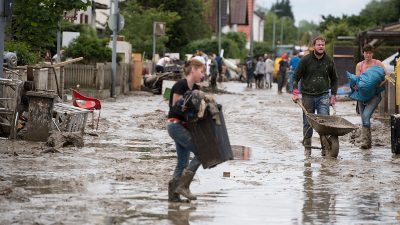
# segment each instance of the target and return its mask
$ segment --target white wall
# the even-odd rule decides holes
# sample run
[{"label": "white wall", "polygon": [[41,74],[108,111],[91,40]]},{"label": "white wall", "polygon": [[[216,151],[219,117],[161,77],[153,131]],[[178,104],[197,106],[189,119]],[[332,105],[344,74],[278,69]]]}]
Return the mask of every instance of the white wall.
[{"label": "white wall", "polygon": [[80,34],[79,32],[68,32],[64,31],[62,34],[62,47],[67,47],[73,39],[77,38]]},{"label": "white wall", "polygon": [[[129,42],[121,41],[117,41],[117,50],[116,48],[117,54],[121,54],[123,55],[123,59],[122,62],[126,63],[130,63],[131,61],[132,50],[132,46]],[[112,41],[109,42],[109,46],[112,50]]]},{"label": "white wall", "polygon": [[264,41],[264,21],[262,17],[261,19],[258,15],[254,14],[253,15],[253,37],[254,41],[255,41],[259,42]]}]

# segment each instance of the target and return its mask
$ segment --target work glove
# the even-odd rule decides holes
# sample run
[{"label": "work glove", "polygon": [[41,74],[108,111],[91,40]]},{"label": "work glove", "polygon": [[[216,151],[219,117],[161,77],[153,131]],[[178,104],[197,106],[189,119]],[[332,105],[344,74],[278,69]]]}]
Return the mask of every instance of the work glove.
[{"label": "work glove", "polygon": [[334,95],[333,94],[330,98],[330,103],[333,107],[336,103],[336,96]]},{"label": "work glove", "polygon": [[293,89],[292,94],[292,99],[296,104],[299,99],[299,90],[297,89]]}]

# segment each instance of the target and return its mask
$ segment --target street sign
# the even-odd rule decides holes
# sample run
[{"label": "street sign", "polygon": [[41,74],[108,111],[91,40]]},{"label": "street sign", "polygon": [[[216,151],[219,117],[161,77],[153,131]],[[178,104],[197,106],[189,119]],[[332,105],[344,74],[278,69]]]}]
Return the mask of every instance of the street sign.
[{"label": "street sign", "polygon": [[125,23],[123,15],[119,14],[118,13],[118,18],[117,23],[114,23],[114,18],[115,18],[112,14],[109,18],[108,23],[108,27],[112,30],[114,30],[114,24],[118,25],[117,26],[117,32],[121,31],[123,28]]},{"label": "street sign", "polygon": [[161,36],[165,35],[165,31],[166,23],[164,22],[154,22],[155,27],[154,28],[154,32],[156,36]]}]

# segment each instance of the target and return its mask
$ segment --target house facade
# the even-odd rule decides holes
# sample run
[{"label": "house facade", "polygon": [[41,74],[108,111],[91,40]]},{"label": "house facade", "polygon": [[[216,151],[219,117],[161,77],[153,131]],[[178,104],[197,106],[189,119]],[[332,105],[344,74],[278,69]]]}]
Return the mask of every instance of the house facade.
[{"label": "house facade", "polygon": [[210,10],[206,16],[207,19],[211,26],[213,34],[214,33],[216,37],[218,33],[218,27],[219,1],[220,1],[222,33],[235,32],[242,32],[246,34],[247,45],[248,49],[250,45],[251,33],[251,27],[253,30],[253,41],[259,42],[264,41],[264,14],[256,12],[254,12],[254,8],[255,0],[210,0],[206,0],[206,3]]}]

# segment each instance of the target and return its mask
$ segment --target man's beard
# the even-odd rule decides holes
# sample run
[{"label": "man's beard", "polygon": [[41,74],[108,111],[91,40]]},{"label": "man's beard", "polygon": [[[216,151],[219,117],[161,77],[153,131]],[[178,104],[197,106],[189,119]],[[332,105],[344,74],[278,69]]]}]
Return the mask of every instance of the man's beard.
[{"label": "man's beard", "polygon": [[314,52],[317,56],[321,56],[325,53],[324,52],[323,50],[322,53],[318,52],[319,51],[314,51]]}]

